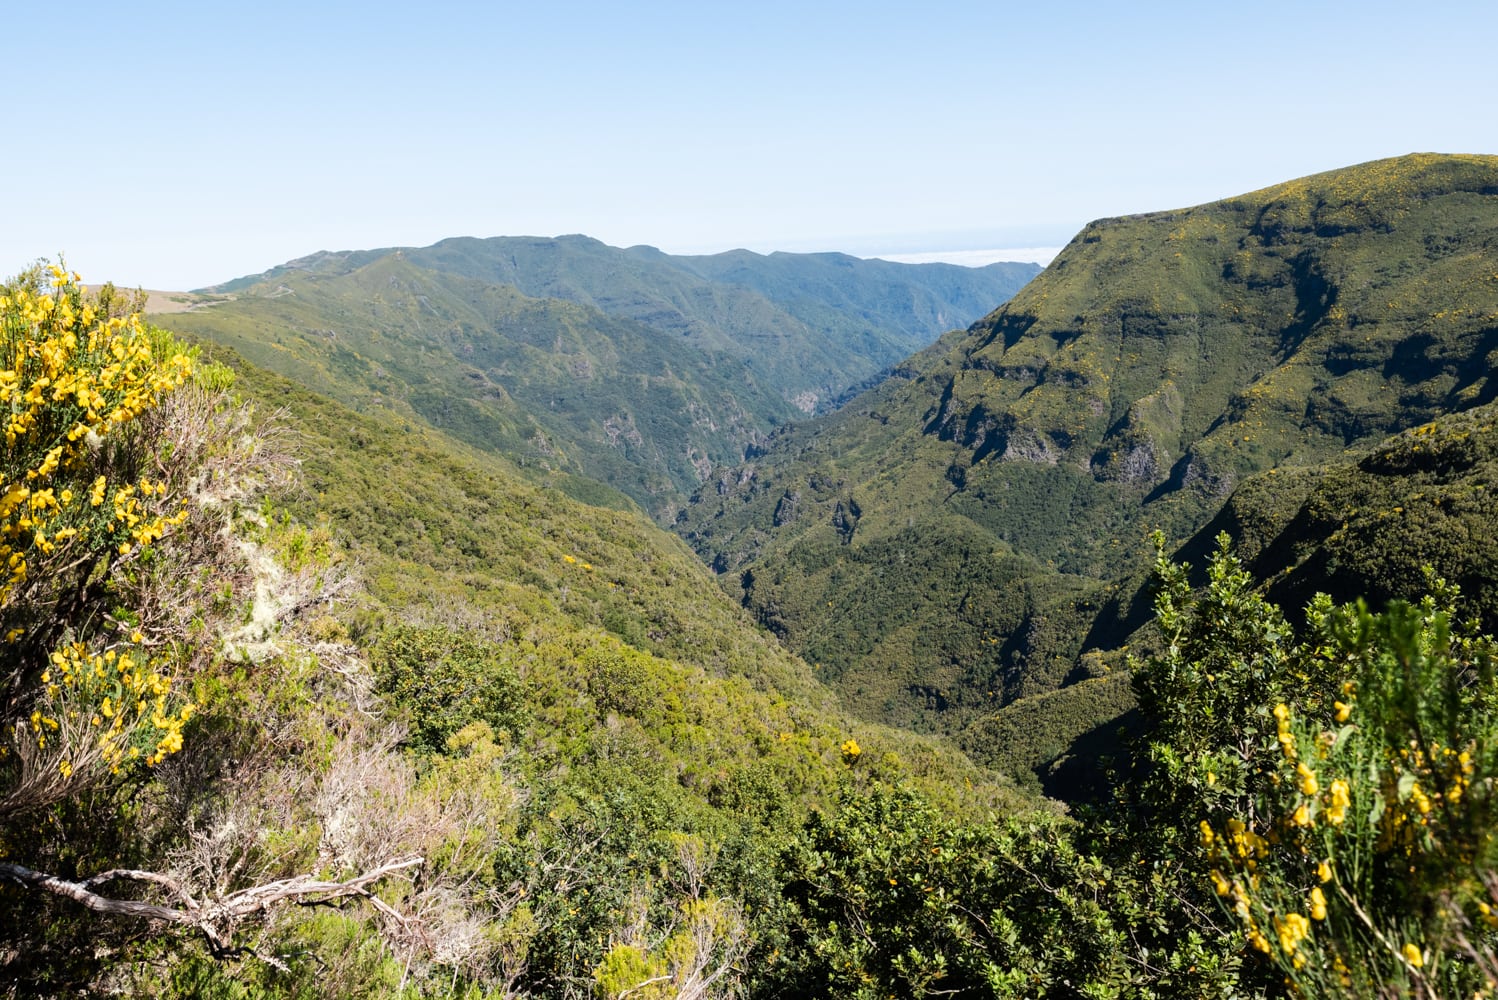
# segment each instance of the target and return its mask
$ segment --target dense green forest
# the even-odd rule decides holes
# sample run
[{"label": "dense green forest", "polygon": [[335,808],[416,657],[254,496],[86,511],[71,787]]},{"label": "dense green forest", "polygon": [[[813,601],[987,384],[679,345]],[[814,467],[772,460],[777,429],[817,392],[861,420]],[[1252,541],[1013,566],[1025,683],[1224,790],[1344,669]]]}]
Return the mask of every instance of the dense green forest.
[{"label": "dense green forest", "polygon": [[[550,322],[530,385],[544,385],[562,332],[620,382],[665,364],[640,320],[582,301],[600,257],[586,240],[510,284],[476,240],[438,244],[436,268],[388,252],[324,256],[203,294],[235,300],[143,321],[139,298],[42,266],[0,288],[6,443],[0,474],[0,630],[7,651],[0,742],[0,987],[5,995],[577,997],[1471,997],[1498,990],[1494,505],[1498,160],[1416,156],[1318,176],[1197,209],[1093,224],[1006,308],[912,356],[837,412],[745,442],[723,442],[717,468],[659,472],[700,486],[672,536],[652,522],[651,496],[583,461],[537,461],[529,401],[460,422],[456,357],[485,350],[500,315]],[[768,296],[796,262],[748,255],[670,260],[639,247],[623,254]],[[865,291],[834,301],[835,271],[801,272],[825,309],[872,308]],[[724,361],[674,384],[703,401],[738,376]],[[517,354],[471,367],[496,374],[523,367]]]}]

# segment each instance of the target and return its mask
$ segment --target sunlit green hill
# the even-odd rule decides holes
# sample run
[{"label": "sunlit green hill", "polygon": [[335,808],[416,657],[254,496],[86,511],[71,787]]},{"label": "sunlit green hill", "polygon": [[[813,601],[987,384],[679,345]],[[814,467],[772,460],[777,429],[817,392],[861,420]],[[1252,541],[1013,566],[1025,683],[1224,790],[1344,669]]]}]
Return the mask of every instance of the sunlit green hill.
[{"label": "sunlit green hill", "polygon": [[383,627],[413,621],[489,638],[491,654],[516,672],[534,719],[527,736],[539,746],[583,748],[604,736],[609,716],[641,730],[636,748],[698,809],[745,793],[735,785],[769,766],[789,768],[783,792],[809,800],[827,792],[841,767],[838,745],[853,734],[875,754],[896,753],[940,795],[981,784],[979,795],[1014,806],[1029,801],[972,767],[954,750],[851,718],[806,666],[762,629],[719,588],[684,544],[637,512],[592,506],[566,496],[564,476],[538,483],[505,460],[384,413],[362,414],[220,351],[237,368],[237,387],[266,411],[274,409],[299,458],[299,488],[285,500],[285,510],[328,531],[357,563],[368,598],[365,612],[354,619],[355,638],[374,645]]},{"label": "sunlit green hill", "polygon": [[782,434],[765,454],[706,483],[677,527],[756,614],[814,662],[861,712],[921,728],[957,730],[1001,705],[1087,676],[1076,659],[1099,611],[1117,601],[1116,579],[1138,571],[1153,527],[1180,543],[1208,523],[1242,482],[1261,472],[1316,467],[1385,436],[1486,403],[1498,394],[1498,157],[1417,155],[1335,171],[1195,208],[1095,222],[1084,229],[1046,271],[991,316],[897,366],[891,378],[832,415]]},{"label": "sunlit green hill", "polygon": [[[787,388],[826,352],[791,326],[831,309],[857,327],[949,314],[927,298],[836,277],[851,258],[673,257],[567,239],[506,266],[483,240],[417,250],[321,255],[186,301],[157,328],[97,317],[133,307],[108,285],[88,299],[61,267],[32,270],[0,295],[19,409],[12,436],[13,552],[10,719],[0,769],[0,898],[8,915],[0,961],[11,994],[198,996],[1232,996],[1481,993],[1494,963],[1493,639],[1498,623],[1498,158],[1415,156],[1337,171],[1197,208],[1094,223],[1010,304],[906,358],[841,409],[797,425],[812,399]],[[178,371],[176,396],[114,411],[106,445],[73,428],[90,379],[113,392],[123,358]],[[1315,591],[1400,605],[1300,608]],[[1107,800],[1077,821],[1039,791],[1073,802]],[[181,513],[136,526],[141,501]]]},{"label": "sunlit green hill", "polygon": [[316,255],[215,289],[198,308],[171,315],[172,328],[224,343],[253,361],[364,411],[378,408],[424,421],[465,442],[531,465],[580,474],[614,487],[657,515],[669,515],[715,465],[737,463],[775,427],[827,404],[952,326],[968,322],[1014,291],[1037,270],[1033,265],[993,265],[985,269],[890,264],[834,255],[733,255],[678,259],[647,248],[620,250],[583,237],[556,239],[449,240],[427,248]]}]

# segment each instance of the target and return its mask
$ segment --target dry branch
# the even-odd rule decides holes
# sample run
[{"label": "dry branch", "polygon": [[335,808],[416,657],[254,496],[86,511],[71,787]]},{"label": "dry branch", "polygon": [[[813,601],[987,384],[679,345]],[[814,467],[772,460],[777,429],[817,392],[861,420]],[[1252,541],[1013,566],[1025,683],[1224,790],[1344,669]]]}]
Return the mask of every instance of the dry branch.
[{"label": "dry branch", "polygon": [[[217,899],[196,899],[178,880],[156,872],[122,869],[109,870],[80,881],[71,881],[13,863],[0,863],[0,880],[71,899],[97,913],[161,921],[194,929],[203,935],[216,958],[245,952],[231,943],[235,926],[243,919],[287,902],[302,905],[323,904],[350,897],[364,898],[382,912],[404,923],[404,918],[370,891],[369,886],[391,875],[425,863],[422,857],[411,857],[387,863],[348,880],[327,880],[304,874],[232,892]],[[159,886],[182,903],[181,908],[101,895],[93,890],[111,881],[135,881]]]}]

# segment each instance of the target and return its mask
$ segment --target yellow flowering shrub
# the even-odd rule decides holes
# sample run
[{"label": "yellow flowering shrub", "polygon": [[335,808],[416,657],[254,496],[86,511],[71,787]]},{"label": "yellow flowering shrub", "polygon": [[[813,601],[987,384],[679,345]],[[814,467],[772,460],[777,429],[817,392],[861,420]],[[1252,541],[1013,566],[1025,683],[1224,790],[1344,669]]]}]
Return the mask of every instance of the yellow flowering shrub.
[{"label": "yellow flowering shrub", "polygon": [[157,545],[189,518],[192,505],[179,475],[171,473],[170,442],[150,432],[145,418],[194,375],[191,357],[168,337],[144,325],[137,315],[118,315],[112,295],[90,294],[73,274],[54,264],[0,288],[0,605],[0,634],[7,713],[0,716],[0,815],[44,807],[84,782],[115,772],[136,761],[151,766],[182,747],[182,728],[193,708],[172,692],[174,637],[141,633],[139,615],[119,581],[143,576]]},{"label": "yellow flowering shrub", "polygon": [[128,440],[133,423],[166,393],[184,384],[193,368],[185,352],[159,358],[138,316],[101,316],[73,275],[53,266],[49,289],[19,287],[0,297],[0,406],[5,452],[0,468],[0,562],[7,575],[0,583],[0,607],[39,573],[38,559],[82,555],[107,545],[127,555],[133,547],[157,541],[181,513],[161,510],[161,486],[134,466]]},{"label": "yellow flowering shrub", "polygon": [[1225,805],[1236,811],[1224,820],[1201,820],[1200,841],[1209,859],[1211,885],[1242,926],[1249,948],[1278,965],[1299,996],[1369,996],[1397,985],[1403,996],[1486,995],[1498,986],[1498,918],[1498,852],[1491,832],[1498,824],[1492,787],[1498,775],[1498,701],[1492,640],[1470,627],[1452,627],[1455,590],[1436,580],[1437,597],[1374,615],[1360,604],[1336,609],[1323,597],[1309,608],[1309,636],[1286,663],[1293,675],[1346,678],[1327,692],[1308,688],[1264,713],[1274,721],[1259,750],[1247,756],[1256,769],[1248,797]]}]

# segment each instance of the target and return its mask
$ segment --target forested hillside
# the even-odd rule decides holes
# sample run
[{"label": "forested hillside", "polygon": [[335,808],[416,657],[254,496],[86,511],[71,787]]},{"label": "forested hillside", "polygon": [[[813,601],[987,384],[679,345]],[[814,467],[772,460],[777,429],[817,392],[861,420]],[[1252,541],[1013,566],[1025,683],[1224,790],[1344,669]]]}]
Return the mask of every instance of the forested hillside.
[{"label": "forested hillside", "polygon": [[[910,359],[882,384],[826,418],[790,429],[750,463],[721,473],[701,490],[677,527],[758,617],[816,664],[859,712],[912,727],[955,732],[998,707],[1098,673],[1078,656],[1089,633],[1104,649],[1128,637],[1095,620],[1133,592],[1145,570],[1138,540],[1157,528],[1176,546],[1205,526],[1245,480],[1262,473],[1249,508],[1297,503],[1286,484],[1319,481],[1319,468],[1390,434],[1493,401],[1498,343],[1498,161],[1491,157],[1412,156],[1335,171],[1195,208],[1096,222],[1085,228],[1042,275],[991,316]],[[1117,691],[1088,695],[1118,709]]]},{"label": "forested hillside", "polygon": [[716,464],[734,464],[759,447],[775,427],[830,405],[912,351],[983,314],[1036,272],[1034,265],[998,264],[979,269],[866,261],[841,255],[727,254],[710,257],[673,257],[648,248],[616,249],[583,236],[554,239],[451,239],[430,247],[317,255],[186,298],[197,307],[172,316],[172,327],[225,343],[255,362],[364,411],[379,408],[414,417],[467,443],[533,466],[581,474],[612,486],[667,520]]},{"label": "forested hillside", "polygon": [[[20,996],[103,990],[225,996],[383,993],[584,996],[641,970],[670,968],[735,991],[788,976],[780,851],[814,808],[876,783],[903,782],[957,814],[1054,812],[951,748],[847,716],[801,662],[752,624],[681,543],[636,512],[588,506],[523,476],[508,462],[386,413],[362,415],[217,349],[212,359],[131,317],[122,346],[154,393],[92,404],[121,444],[98,453],[68,428],[87,413],[48,386],[98,364],[92,323],[129,302],[110,291],[92,297],[68,276],[21,280],[3,302],[19,391],[37,418],[11,430],[34,449],[8,451],[7,517],[28,516],[27,564],[84,566],[67,578],[16,570],[2,597],[12,654],[0,779],[0,896],[12,917],[0,942],[0,981]],[[134,685],[149,688],[143,709],[125,710]],[[98,581],[69,600],[75,580]],[[367,902],[346,911],[313,904]]]}]

